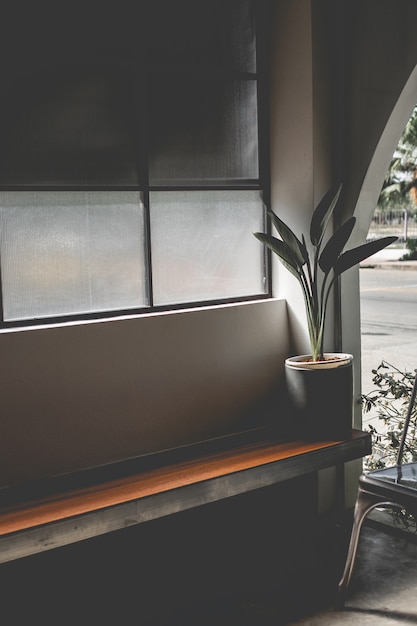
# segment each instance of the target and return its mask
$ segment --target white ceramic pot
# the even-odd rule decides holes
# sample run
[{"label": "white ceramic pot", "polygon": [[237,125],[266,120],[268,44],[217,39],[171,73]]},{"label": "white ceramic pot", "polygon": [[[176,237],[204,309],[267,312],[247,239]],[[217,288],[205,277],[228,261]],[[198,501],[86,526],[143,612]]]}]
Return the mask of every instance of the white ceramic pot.
[{"label": "white ceramic pot", "polygon": [[287,358],[285,363],[288,367],[314,369],[329,369],[342,366],[353,362],[353,357],[351,354],[339,353],[324,353],[324,361],[313,361],[311,355],[300,355]]}]

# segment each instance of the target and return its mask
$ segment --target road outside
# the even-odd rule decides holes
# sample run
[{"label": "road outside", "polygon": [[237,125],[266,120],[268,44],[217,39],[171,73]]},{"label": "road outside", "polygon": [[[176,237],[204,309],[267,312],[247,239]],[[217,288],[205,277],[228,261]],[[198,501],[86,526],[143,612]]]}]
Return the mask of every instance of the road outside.
[{"label": "road outside", "polygon": [[[376,368],[383,359],[387,361],[398,368],[413,371],[417,366],[417,263],[409,269],[395,269],[395,264],[387,263],[388,258],[379,258],[374,261],[381,260],[386,263],[388,269],[382,269],[380,264],[373,268],[369,267],[370,263],[360,269],[361,325],[362,355],[362,386],[364,394],[372,389],[372,369]],[[366,413],[363,420],[366,425]]]}]

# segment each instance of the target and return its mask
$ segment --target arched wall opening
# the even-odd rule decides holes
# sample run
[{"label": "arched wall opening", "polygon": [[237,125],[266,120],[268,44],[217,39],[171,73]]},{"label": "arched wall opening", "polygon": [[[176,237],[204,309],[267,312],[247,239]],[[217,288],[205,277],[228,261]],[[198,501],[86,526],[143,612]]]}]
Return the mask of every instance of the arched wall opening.
[{"label": "arched wall opening", "polygon": [[[367,169],[355,203],[354,214],[357,220],[354,244],[359,245],[366,240],[382,186],[394,152],[398,144],[400,138],[417,102],[417,65],[410,75],[393,106],[390,114],[382,131]],[[378,366],[377,362],[370,364],[368,355],[363,352],[361,328],[361,308],[360,299],[352,299],[352,293],[360,293],[360,271],[357,267],[342,278],[341,301],[342,335],[340,340],[344,350],[355,354],[356,362],[361,364],[355,370],[356,388],[362,392],[364,377],[371,378],[371,369]],[[357,397],[355,420],[357,427],[362,427],[362,413],[359,396]],[[383,357],[389,361],[390,351],[389,337],[386,344],[381,342],[381,348],[386,351]]]},{"label": "arched wall opening", "polygon": [[417,66],[416,66],[399,97],[394,107],[379,141],[365,176],[361,190],[359,194],[355,210],[358,225],[362,233],[366,237],[384,180],[395,149],[414,108],[417,102]]}]

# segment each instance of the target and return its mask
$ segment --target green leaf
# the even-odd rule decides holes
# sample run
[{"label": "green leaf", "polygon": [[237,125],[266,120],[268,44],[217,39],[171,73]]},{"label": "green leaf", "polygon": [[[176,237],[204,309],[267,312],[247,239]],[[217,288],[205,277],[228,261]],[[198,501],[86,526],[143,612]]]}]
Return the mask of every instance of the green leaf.
[{"label": "green leaf", "polygon": [[272,252],[276,254],[284,266],[299,280],[301,276],[301,266],[291,249],[285,242],[268,234],[262,233],[254,233],[255,237],[269,248]]},{"label": "green leaf", "polygon": [[383,238],[369,242],[345,252],[339,257],[334,266],[334,271],[336,276],[341,274],[379,251],[395,242],[398,237],[385,237]]},{"label": "green leaf", "polygon": [[311,242],[314,246],[318,246],[322,239],[328,223],[330,219],[339,198],[341,190],[341,185],[339,185],[336,191],[332,188],[327,192],[317,206],[313,214],[310,227],[310,236]]},{"label": "green leaf", "polygon": [[355,217],[351,217],[334,233],[327,243],[322,252],[319,259],[319,266],[326,275],[331,270],[344,248],[351,234],[357,219]]},{"label": "green leaf", "polygon": [[298,238],[292,230],[272,211],[268,211],[274,226],[282,239],[288,246],[300,265],[303,265],[307,259],[307,251],[305,246]]},{"label": "green leaf", "polygon": [[395,182],[383,188],[383,190],[382,190],[384,194],[389,195],[395,192],[400,193],[401,193],[401,187],[400,183],[396,182]]}]

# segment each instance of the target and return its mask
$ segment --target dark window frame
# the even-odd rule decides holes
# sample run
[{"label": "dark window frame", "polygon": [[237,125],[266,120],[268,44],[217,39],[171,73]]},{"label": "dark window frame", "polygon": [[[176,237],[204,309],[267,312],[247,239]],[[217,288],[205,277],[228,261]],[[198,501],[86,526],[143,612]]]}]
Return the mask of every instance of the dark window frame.
[{"label": "dark window frame", "polygon": [[[226,72],[229,78],[255,81],[257,86],[258,130],[258,156],[259,176],[255,179],[247,179],[216,184],[168,184],[156,185],[149,182],[147,141],[143,142],[144,132],[141,133],[141,143],[147,147],[139,153],[138,161],[141,165],[141,171],[145,173],[145,180],[140,184],[122,184],[118,185],[96,184],[77,185],[73,184],[10,184],[0,183],[0,191],[46,191],[138,191],[142,196],[145,208],[145,235],[146,257],[148,266],[147,277],[148,305],[136,308],[63,315],[22,320],[4,321],[3,316],[2,290],[0,289],[1,328],[7,328],[50,325],[61,323],[94,320],[186,309],[266,299],[272,297],[271,281],[270,254],[264,252],[264,267],[265,291],[248,296],[212,299],[155,306],[153,303],[152,266],[149,195],[154,191],[189,191],[256,190],[261,192],[265,208],[270,206],[269,124],[269,113],[268,68],[269,46],[268,0],[253,3],[256,10],[256,42],[257,72]],[[264,227],[269,228],[265,210],[264,219]],[[142,77],[148,70],[144,67]],[[142,123],[146,118],[142,117]]]}]

